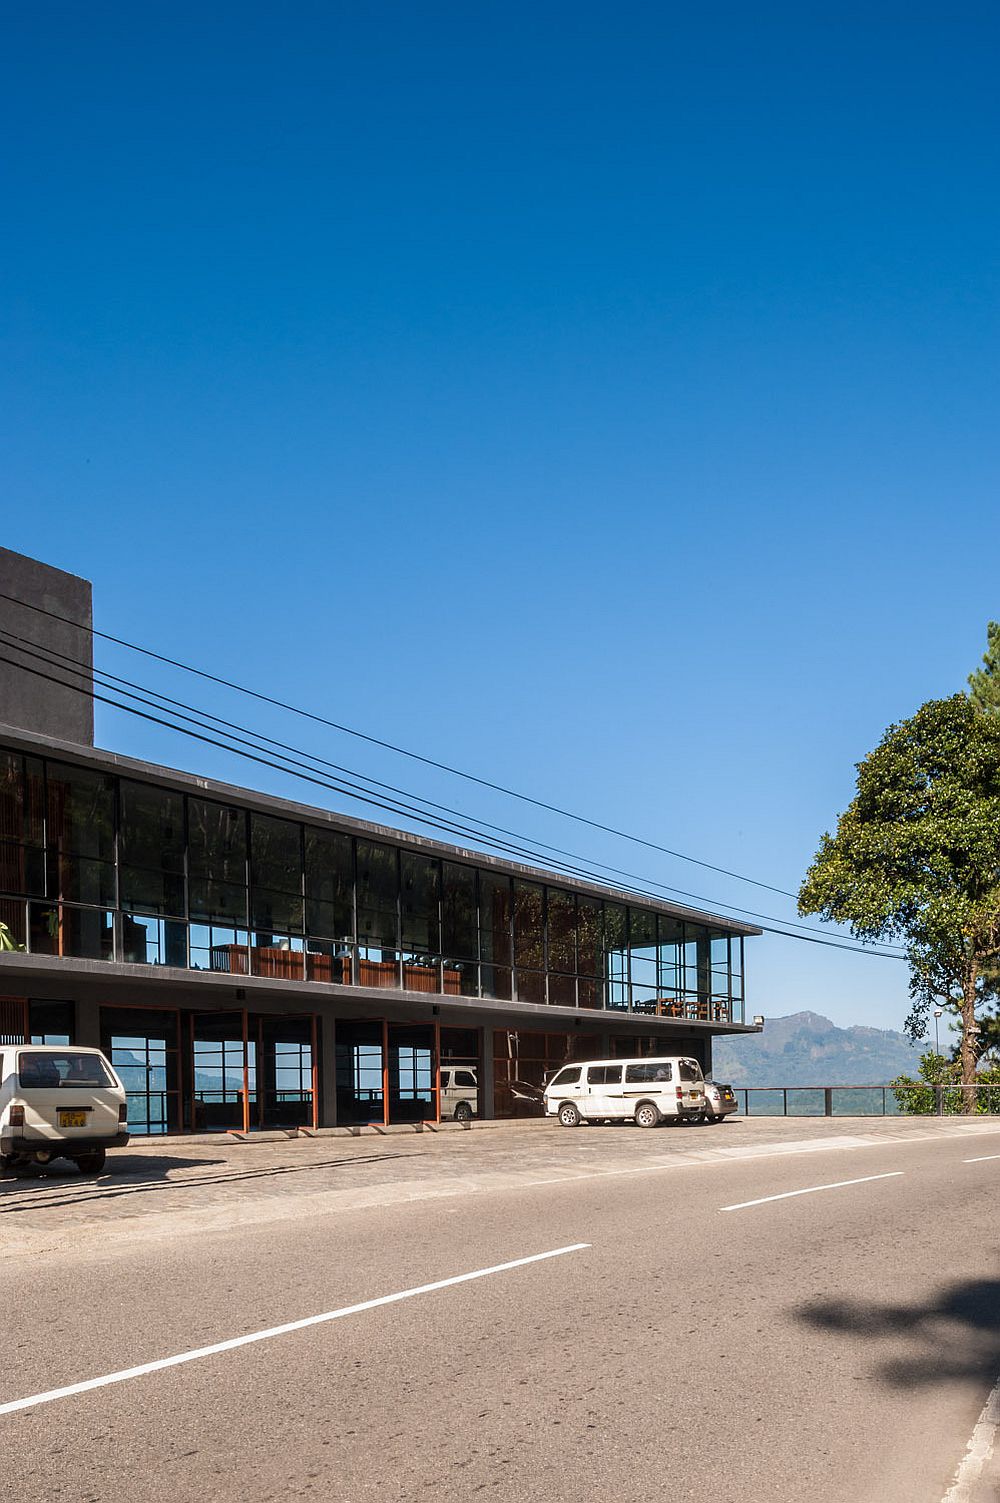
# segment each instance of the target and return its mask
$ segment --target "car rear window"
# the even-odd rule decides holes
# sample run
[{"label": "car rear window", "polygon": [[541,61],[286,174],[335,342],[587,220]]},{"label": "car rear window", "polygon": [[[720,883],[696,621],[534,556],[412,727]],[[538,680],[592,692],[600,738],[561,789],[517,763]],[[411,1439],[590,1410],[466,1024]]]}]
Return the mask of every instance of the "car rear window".
[{"label": "car rear window", "polygon": [[88,1087],[106,1088],[113,1087],[114,1083],[103,1062],[97,1055],[68,1050],[56,1053],[21,1053],[18,1060],[19,1085],[23,1089],[54,1089],[63,1088],[76,1089]]},{"label": "car rear window", "polygon": [[678,1065],[680,1080],[687,1082],[702,1082],[702,1069],[696,1060],[688,1059],[680,1059]]},{"label": "car rear window", "polygon": [[647,1061],[628,1065],[626,1069],[626,1083],[645,1083],[668,1082],[672,1079],[672,1069],[669,1063],[662,1061]]}]

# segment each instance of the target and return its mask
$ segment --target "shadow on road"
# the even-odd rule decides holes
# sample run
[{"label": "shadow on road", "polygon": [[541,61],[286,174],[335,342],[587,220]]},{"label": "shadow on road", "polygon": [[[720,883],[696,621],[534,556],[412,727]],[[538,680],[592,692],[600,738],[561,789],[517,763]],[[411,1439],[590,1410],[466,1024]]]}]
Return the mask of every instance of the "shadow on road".
[{"label": "shadow on road", "polygon": [[397,1159],[421,1156],[411,1152],[373,1154],[323,1161],[315,1163],[240,1170],[180,1179],[170,1177],[177,1170],[205,1168],[219,1163],[218,1159],[141,1156],[131,1157],[134,1168],[130,1170],[128,1154],[117,1155],[106,1173],[96,1180],[81,1181],[74,1167],[60,1162],[32,1177],[0,1181],[0,1215],[66,1206],[71,1207],[153,1193],[163,1190],[196,1192],[206,1188],[349,1168],[353,1165],[390,1162]]},{"label": "shadow on road", "polygon": [[902,1387],[970,1379],[995,1381],[1000,1364],[1000,1279],[984,1279],[943,1284],[937,1298],[929,1305],[853,1300],[835,1300],[813,1303],[796,1311],[799,1319],[816,1328],[871,1342],[890,1341],[897,1347],[901,1337],[912,1344],[911,1354],[883,1359],[876,1370],[880,1379]]}]

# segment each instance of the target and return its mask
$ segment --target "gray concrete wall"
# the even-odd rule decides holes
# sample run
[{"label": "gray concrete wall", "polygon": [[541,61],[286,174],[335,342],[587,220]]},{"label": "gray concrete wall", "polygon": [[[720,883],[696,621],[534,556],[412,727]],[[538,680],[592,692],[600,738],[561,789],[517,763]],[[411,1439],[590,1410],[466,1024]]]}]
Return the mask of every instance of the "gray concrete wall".
[{"label": "gray concrete wall", "polygon": [[[7,549],[0,548],[0,659],[0,722],[82,745],[93,746],[94,726],[92,691],[92,594],[90,582]],[[62,654],[74,662],[69,663],[49,654]]]}]

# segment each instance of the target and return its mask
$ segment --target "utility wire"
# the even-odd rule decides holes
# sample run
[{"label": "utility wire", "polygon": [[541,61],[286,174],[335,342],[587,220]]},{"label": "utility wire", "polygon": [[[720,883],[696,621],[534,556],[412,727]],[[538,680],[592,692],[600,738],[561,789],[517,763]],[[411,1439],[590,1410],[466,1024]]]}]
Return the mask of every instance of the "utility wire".
[{"label": "utility wire", "polygon": [[[200,732],[96,692],[92,689],[68,682],[0,654],[0,661],[19,668],[49,682],[71,690],[145,720],[268,767],[277,771],[337,792],[347,791],[328,778],[316,776],[308,771],[295,771],[294,766],[284,766],[273,758],[250,750],[242,749],[205,732],[212,728],[203,726]],[[862,954],[898,960],[903,957],[886,950],[874,948],[861,948],[856,944],[777,927],[785,921],[779,920],[761,925],[764,931],[788,938]],[[554,863],[565,875],[573,875],[586,880],[598,881],[593,872],[561,862]],[[489,843],[510,853],[535,860],[543,859],[535,852],[490,839]],[[653,901],[662,901],[656,894],[640,888],[623,887],[623,893],[644,897]],[[455,828],[424,816],[424,822],[436,828],[444,828],[456,834]],[[399,806],[385,804],[369,795],[365,801],[400,813]],[[199,724],[189,716],[184,716],[194,724]],[[463,834],[469,833],[460,829],[456,833]],[[48,666],[61,666],[50,662]],[[290,757],[282,760],[290,763]]]},{"label": "utility wire", "polygon": [[[279,749],[283,761],[290,761],[293,768],[310,767],[314,764],[363,781],[409,802],[402,805],[371,798],[369,789],[355,783],[339,782],[333,789],[361,802],[412,818],[431,827],[492,844],[513,854],[524,855],[524,842],[530,840],[532,858],[551,862],[551,855],[539,856],[538,851],[554,853],[574,864],[565,870],[593,876],[594,871],[606,872],[641,886],[630,890],[638,892],[653,888],[660,892],[715,908],[722,906],[731,913],[800,930],[823,933],[814,926],[777,918],[728,903],[720,905],[716,901],[659,883],[655,879],[611,866],[490,823],[414,794],[260,733],[183,701],[176,700],[149,687],[91,667],[77,658],[0,629],[0,640],[41,662],[76,673],[87,681],[95,675],[102,686],[154,708],[161,708],[154,700],[170,707],[169,713],[204,728],[204,721],[213,722],[227,733],[239,732],[254,739],[245,742],[240,735],[232,738],[259,750],[262,743]],[[461,822],[459,826],[430,819],[415,803],[442,812]],[[488,832],[496,832],[520,843],[515,847],[495,841]],[[869,950],[861,942],[849,940],[860,949]],[[293,760],[284,753],[292,753],[295,759],[306,758],[307,762]],[[184,711],[192,711],[197,720]]]},{"label": "utility wire", "polygon": [[85,627],[69,618],[0,591],[0,598],[31,610],[90,634],[259,701],[444,772],[605,833],[714,872],[794,900],[797,894],[776,886],[685,854],[644,838],[574,812],[361,731],[225,678],[90,626]]}]

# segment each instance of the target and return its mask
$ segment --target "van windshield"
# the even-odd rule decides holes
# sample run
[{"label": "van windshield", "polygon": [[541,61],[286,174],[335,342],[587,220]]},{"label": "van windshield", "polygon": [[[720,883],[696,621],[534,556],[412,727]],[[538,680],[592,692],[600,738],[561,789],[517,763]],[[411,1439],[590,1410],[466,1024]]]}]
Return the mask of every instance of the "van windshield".
[{"label": "van windshield", "polygon": [[678,1063],[679,1075],[681,1080],[687,1082],[701,1082],[703,1078],[701,1068],[697,1061],[692,1059],[681,1059]]},{"label": "van windshield", "polygon": [[97,1055],[68,1050],[56,1053],[21,1053],[18,1060],[19,1087],[26,1090],[67,1088],[72,1089],[91,1087],[111,1088],[114,1084],[103,1062]]}]

